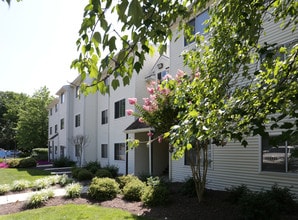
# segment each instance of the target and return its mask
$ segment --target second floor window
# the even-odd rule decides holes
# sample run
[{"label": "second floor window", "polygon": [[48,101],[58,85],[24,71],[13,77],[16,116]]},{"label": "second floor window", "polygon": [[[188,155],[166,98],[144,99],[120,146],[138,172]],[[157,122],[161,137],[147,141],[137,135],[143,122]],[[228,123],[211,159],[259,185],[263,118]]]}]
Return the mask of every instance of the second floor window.
[{"label": "second floor window", "polygon": [[[192,26],[192,35],[195,35],[197,33],[204,34],[205,29],[207,25],[206,26],[205,21],[209,19],[209,15],[207,10],[197,16],[193,19],[188,22],[188,24],[191,28]],[[190,41],[185,38],[184,42],[184,46],[186,46],[194,41]]]},{"label": "second floor window", "polygon": [[55,112],[59,111],[58,110],[58,104],[55,104]]},{"label": "second floor window", "polygon": [[79,127],[80,125],[80,114],[79,114],[75,116],[75,127]]},{"label": "second floor window", "polygon": [[49,110],[49,114],[51,117],[52,113],[52,108],[50,108]]},{"label": "second floor window", "polygon": [[62,105],[63,102],[64,103],[65,100],[63,99],[65,99],[64,95],[65,97],[64,93],[61,93],[60,99]]},{"label": "second floor window", "polygon": [[59,132],[58,131],[58,125],[56,123],[55,128],[55,133]]},{"label": "second floor window", "polygon": [[122,100],[115,102],[115,119],[122,117],[126,116],[125,115],[125,99],[122,99]]},{"label": "second floor window", "polygon": [[75,96],[77,99],[80,95],[80,86],[76,86],[75,95]]},{"label": "second floor window", "polygon": [[60,130],[64,129],[64,118],[60,120]]},{"label": "second floor window", "polygon": [[107,124],[108,122],[108,110],[104,110],[103,112],[102,110],[101,119],[101,124]]},{"label": "second floor window", "polygon": [[50,127],[49,129],[49,133],[51,136],[52,132],[52,127]]}]

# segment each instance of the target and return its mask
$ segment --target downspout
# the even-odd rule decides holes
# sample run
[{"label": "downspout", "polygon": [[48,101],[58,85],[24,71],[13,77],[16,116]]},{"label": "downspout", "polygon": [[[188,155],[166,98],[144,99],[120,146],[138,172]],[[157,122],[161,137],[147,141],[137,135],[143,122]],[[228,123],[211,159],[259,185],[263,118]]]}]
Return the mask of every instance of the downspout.
[{"label": "downspout", "polygon": [[[128,144],[126,141],[126,150],[125,148],[126,152],[126,163],[125,174],[128,175]],[[130,135],[126,134],[126,140],[128,140],[129,136]]]},{"label": "downspout", "polygon": [[151,177],[152,173],[152,147],[151,140],[151,136],[149,136],[149,174]]}]

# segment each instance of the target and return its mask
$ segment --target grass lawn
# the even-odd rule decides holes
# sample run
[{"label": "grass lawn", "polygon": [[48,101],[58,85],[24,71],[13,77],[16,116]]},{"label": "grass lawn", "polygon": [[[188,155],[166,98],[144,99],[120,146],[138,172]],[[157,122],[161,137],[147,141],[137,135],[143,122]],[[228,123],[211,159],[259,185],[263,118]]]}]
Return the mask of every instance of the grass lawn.
[{"label": "grass lawn", "polygon": [[18,180],[23,179],[30,181],[33,181],[37,179],[42,178],[46,176],[50,175],[50,171],[38,170],[39,169],[13,168],[6,168],[4,169],[0,169],[0,177],[1,175],[0,181],[0,185],[3,184],[12,184],[14,180]]},{"label": "grass lawn", "polygon": [[141,217],[137,216],[125,211],[118,209],[107,208],[93,205],[80,205],[68,204],[66,205],[48,207],[30,210],[25,211],[18,213],[7,215],[0,216],[0,220],[10,220],[14,219],[23,220],[38,220],[49,219],[53,220],[60,219],[67,220],[96,219],[110,219],[108,220],[116,219],[114,220],[125,219],[145,220],[149,218]]}]

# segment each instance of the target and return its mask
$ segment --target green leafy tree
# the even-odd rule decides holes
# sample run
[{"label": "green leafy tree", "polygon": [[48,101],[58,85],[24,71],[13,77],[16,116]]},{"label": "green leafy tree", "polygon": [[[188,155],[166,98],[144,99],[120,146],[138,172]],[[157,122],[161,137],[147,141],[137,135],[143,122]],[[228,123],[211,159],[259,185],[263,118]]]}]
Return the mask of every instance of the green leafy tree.
[{"label": "green leafy tree", "polygon": [[50,94],[49,90],[45,87],[42,87],[33,94],[28,100],[25,104],[25,108],[19,112],[19,119],[17,125],[17,136],[18,148],[26,152],[30,152],[34,148],[39,148],[47,146],[48,134],[48,114],[47,107],[52,99],[49,94]]},{"label": "green leafy tree", "polygon": [[[141,1],[137,0],[116,2],[112,1],[97,1],[93,0],[84,8],[84,16],[77,45],[81,52],[80,57],[72,62],[72,66],[78,70],[84,79],[88,75],[93,81],[90,85],[82,85],[86,91],[99,90],[103,93],[108,90],[104,83],[105,77],[114,76],[112,85],[115,90],[119,84],[118,80],[122,78],[124,84],[128,84],[133,71],[139,72],[143,66],[145,54],[154,52],[149,43],[160,45],[157,50],[162,54],[166,49],[166,44],[168,40],[174,41],[173,32],[177,28],[183,32],[189,42],[195,41],[196,49],[187,51],[183,54],[184,64],[190,71],[180,83],[174,83],[175,93],[170,100],[171,108],[179,113],[168,124],[167,130],[162,137],[169,139],[177,158],[181,158],[187,150],[194,149],[197,154],[196,159],[191,167],[193,175],[198,180],[196,184],[198,197],[202,199],[208,167],[207,148],[211,141],[223,146],[230,139],[238,140],[244,147],[248,144],[245,138],[249,135],[266,135],[269,120],[274,122],[271,128],[287,128],[283,135],[292,135],[297,132],[297,94],[298,90],[297,79],[297,43],[288,49],[284,47],[276,47],[276,41],[261,45],[260,38],[264,33],[263,28],[266,17],[270,16],[271,22],[280,23],[285,32],[289,30],[296,34],[297,18],[297,2],[293,0],[286,1],[272,0],[253,0],[249,1],[237,0],[207,1],[202,0],[198,1],[158,1]],[[210,19],[206,30],[208,39],[206,44],[206,35],[192,35],[192,28],[188,26],[188,22],[192,16],[205,9],[208,4]],[[124,34],[120,34],[109,20],[110,13],[117,14],[120,27]],[[158,121],[162,120],[162,108],[152,118]],[[261,68],[253,72],[251,66],[255,66],[262,59]],[[146,111],[139,109],[145,120],[151,117]],[[287,55],[284,60],[278,59],[277,53]],[[153,120],[147,120],[150,125],[160,126]],[[200,158],[203,158],[203,172],[201,175]],[[239,80],[246,83],[239,85]],[[284,118],[291,119],[284,122]]]},{"label": "green leafy tree", "polygon": [[15,149],[16,145],[16,128],[19,117],[18,116],[19,111],[23,108],[28,96],[24,94],[20,94],[12,92],[0,92],[0,148],[9,149]]}]

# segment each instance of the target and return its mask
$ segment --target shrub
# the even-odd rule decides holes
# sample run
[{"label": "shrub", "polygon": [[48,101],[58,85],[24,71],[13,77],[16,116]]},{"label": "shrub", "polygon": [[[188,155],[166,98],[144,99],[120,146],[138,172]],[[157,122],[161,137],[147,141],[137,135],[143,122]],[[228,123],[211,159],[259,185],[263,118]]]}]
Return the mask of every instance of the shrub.
[{"label": "shrub", "polygon": [[117,166],[113,165],[107,165],[104,167],[103,168],[107,170],[111,173],[113,178],[116,178],[118,175],[119,168]]},{"label": "shrub", "polygon": [[117,194],[119,191],[119,186],[117,182],[113,179],[109,178],[100,178],[94,177],[96,178],[93,178],[89,188],[88,190],[88,194],[90,197],[99,201],[103,201],[108,200],[115,198]]},{"label": "shrub", "polygon": [[48,200],[53,197],[54,197],[54,192],[51,190],[45,190],[47,191],[42,191],[34,194],[30,196],[26,204],[26,207],[29,208],[36,208],[41,206]]},{"label": "shrub", "polygon": [[48,148],[34,148],[32,151],[31,157],[32,157],[37,161],[47,161],[48,159]]},{"label": "shrub", "polygon": [[141,201],[147,206],[155,206],[167,204],[169,196],[169,192],[167,187],[163,185],[152,186],[148,185],[150,186],[146,186],[143,192],[141,197]]},{"label": "shrub", "polygon": [[78,174],[78,178],[76,178],[80,181],[87,180],[91,180],[93,177],[93,175],[89,170],[85,169],[81,169]]},{"label": "shrub", "polygon": [[71,160],[67,157],[61,157],[59,158],[54,160],[53,162],[53,166],[56,167],[70,167],[75,165],[75,162]]},{"label": "shrub", "polygon": [[51,181],[50,183],[49,178],[40,178],[42,179],[38,179],[34,181],[32,185],[33,189],[38,190],[44,189],[49,187],[51,185]]},{"label": "shrub", "polygon": [[82,186],[78,183],[73,183],[75,184],[70,184],[66,186],[66,197],[72,198],[76,198],[80,197],[81,192],[82,188]]},{"label": "shrub", "polygon": [[26,157],[28,158],[21,159],[19,162],[18,168],[19,166],[19,168],[23,168],[36,167],[37,163],[35,159],[31,157]]},{"label": "shrub", "polygon": [[59,178],[58,183],[60,186],[64,186],[68,184],[73,182],[73,180],[69,178],[66,174],[62,174],[64,175],[58,176]]},{"label": "shrub", "polygon": [[230,188],[225,189],[229,192],[228,201],[232,203],[233,204],[237,204],[242,197],[246,196],[246,195],[251,193],[251,192],[247,187],[245,184],[243,184],[239,186],[233,186]]},{"label": "shrub", "polygon": [[10,191],[10,186],[7,184],[4,184],[0,185],[0,195],[4,195],[6,193]]},{"label": "shrub", "polygon": [[120,189],[123,189],[125,185],[129,183],[130,181],[134,180],[138,180],[138,177],[130,174],[126,175],[123,175],[116,178],[117,183],[118,182]]},{"label": "shrub", "polygon": [[112,178],[113,177],[110,171],[106,169],[98,169],[95,174],[96,177],[102,178],[107,177]]},{"label": "shrub", "polygon": [[186,178],[181,188],[181,193],[190,197],[195,197],[196,195],[196,190],[195,183],[193,179],[194,178]]},{"label": "shrub", "polygon": [[72,167],[71,171],[72,175],[73,178],[78,179],[78,175],[79,173],[83,168],[76,167]]},{"label": "shrub", "polygon": [[93,162],[89,162],[83,167],[88,170],[94,174],[98,171],[97,170],[101,168],[101,166],[99,162],[95,161]]},{"label": "shrub", "polygon": [[54,175],[46,177],[50,185],[54,185],[58,184],[61,178],[61,176],[57,175]]},{"label": "shrub", "polygon": [[129,182],[124,186],[123,191],[124,199],[128,200],[129,201],[139,201],[141,200],[141,196],[143,191],[146,186],[146,184],[140,180],[138,179],[134,179]]},{"label": "shrub", "polygon": [[229,190],[231,194],[229,200],[233,203],[238,204],[241,214],[244,219],[279,219],[282,213],[290,212],[295,209],[296,204],[294,200],[293,194],[291,194],[288,188],[281,188],[276,185],[272,185],[271,190],[257,192],[253,192],[248,189],[245,185],[242,185],[238,187],[233,187]]},{"label": "shrub", "polygon": [[30,187],[31,183],[30,185],[30,181],[24,180],[15,180],[12,184],[11,190],[14,191],[22,191]]},{"label": "shrub", "polygon": [[12,160],[8,160],[8,163],[7,161],[9,168],[17,168],[19,165],[20,159],[10,159]]}]

